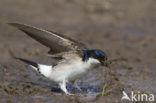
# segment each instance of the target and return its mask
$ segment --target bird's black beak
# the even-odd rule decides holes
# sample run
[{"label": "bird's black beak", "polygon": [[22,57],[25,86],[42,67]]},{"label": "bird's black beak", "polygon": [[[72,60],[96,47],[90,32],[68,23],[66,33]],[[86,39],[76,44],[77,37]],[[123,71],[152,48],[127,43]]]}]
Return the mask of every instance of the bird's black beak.
[{"label": "bird's black beak", "polygon": [[100,61],[102,66],[110,67],[108,66],[112,63],[108,61],[106,57],[105,59],[101,60]]},{"label": "bird's black beak", "polygon": [[103,66],[108,67],[109,65],[106,61],[101,63],[102,65]]}]

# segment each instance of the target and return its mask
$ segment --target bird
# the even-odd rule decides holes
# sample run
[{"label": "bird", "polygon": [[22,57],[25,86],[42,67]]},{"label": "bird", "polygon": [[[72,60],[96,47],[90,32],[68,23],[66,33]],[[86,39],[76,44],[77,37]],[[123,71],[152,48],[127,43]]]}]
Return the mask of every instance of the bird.
[{"label": "bird", "polygon": [[17,59],[25,63],[31,67],[33,69],[37,71],[45,77],[52,81],[53,82],[58,84],[63,92],[68,95],[72,95],[73,94],[69,93],[66,87],[66,84],[69,82],[75,81],[76,79],[80,78],[85,75],[95,66],[99,65],[106,66],[106,62],[108,57],[105,52],[99,49],[88,49],[87,46],[82,43],[72,39],[64,35],[51,31],[50,31],[36,27],[29,25],[21,23],[7,23],[10,25],[22,31],[27,35],[34,39],[43,45],[49,48],[50,48],[48,55],[49,56],[54,59],[58,60],[58,61],[54,66],[53,62],[51,65],[47,65],[39,63],[29,60],[18,57],[14,57]]}]

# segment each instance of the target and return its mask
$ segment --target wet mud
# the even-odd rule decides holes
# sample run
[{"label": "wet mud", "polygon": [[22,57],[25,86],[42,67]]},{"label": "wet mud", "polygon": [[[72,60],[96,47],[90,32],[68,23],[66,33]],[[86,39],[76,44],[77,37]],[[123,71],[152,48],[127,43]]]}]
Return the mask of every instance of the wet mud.
[{"label": "wet mud", "polygon": [[[129,93],[132,91],[139,91],[143,92],[148,91],[156,95],[156,63],[156,29],[156,12],[156,2],[153,0],[113,0],[61,0],[47,0],[43,1],[33,0],[29,1],[25,0],[16,0],[12,1],[8,0],[1,0],[0,3],[0,103],[73,103],[124,103],[129,101],[121,101],[122,93],[123,90]],[[56,61],[47,56],[48,49],[34,40],[27,36],[22,32],[8,25],[7,22],[19,22],[28,24],[54,31],[65,35],[84,43],[90,48],[95,48],[104,50],[108,55],[108,59],[114,61],[107,67],[102,67],[102,66],[95,68],[85,76],[75,81],[81,89],[81,91],[73,86],[70,82],[67,86],[69,91],[75,95],[71,96],[65,95],[56,84],[52,84],[51,81],[43,77],[43,76],[36,72],[26,65],[17,60],[13,59],[11,52],[18,57],[20,57],[46,64],[54,64]],[[102,96],[103,88],[111,91]]]}]

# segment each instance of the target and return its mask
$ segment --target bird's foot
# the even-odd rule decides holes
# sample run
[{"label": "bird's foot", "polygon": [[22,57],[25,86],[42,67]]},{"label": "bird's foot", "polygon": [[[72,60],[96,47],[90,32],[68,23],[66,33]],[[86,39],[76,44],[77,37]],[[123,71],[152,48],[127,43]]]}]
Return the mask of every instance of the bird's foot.
[{"label": "bird's foot", "polygon": [[68,92],[64,94],[71,96],[74,96],[74,94]]},{"label": "bird's foot", "polygon": [[82,92],[82,89],[80,87],[76,87],[77,90],[78,88],[78,91]]},{"label": "bird's foot", "polygon": [[63,82],[59,84],[61,89],[62,89],[63,92],[67,95],[74,95],[74,94],[69,93],[66,87],[66,81],[64,80]]},{"label": "bird's foot", "polygon": [[75,82],[74,86],[78,91],[82,92],[82,90],[78,84],[76,83]]}]

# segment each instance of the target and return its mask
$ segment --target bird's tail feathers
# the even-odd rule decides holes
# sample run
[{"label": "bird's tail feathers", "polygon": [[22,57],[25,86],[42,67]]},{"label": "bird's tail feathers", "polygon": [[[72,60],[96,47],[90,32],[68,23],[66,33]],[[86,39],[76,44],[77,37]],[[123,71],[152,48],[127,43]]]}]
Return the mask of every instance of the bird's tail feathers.
[{"label": "bird's tail feathers", "polygon": [[19,60],[29,65],[31,65],[37,68],[38,68],[38,64],[35,62],[21,58],[17,57],[14,57],[14,58]]},{"label": "bird's tail feathers", "polygon": [[19,60],[27,64],[33,68],[34,69],[38,71],[39,71],[40,67],[39,69],[39,64],[35,62],[21,58],[17,57],[14,56],[14,58]]},{"label": "bird's tail feathers", "polygon": [[21,58],[15,57],[14,58],[19,60],[29,65],[34,69],[45,76],[45,77],[49,77],[52,70],[52,66],[48,65],[39,64],[35,62]]}]

